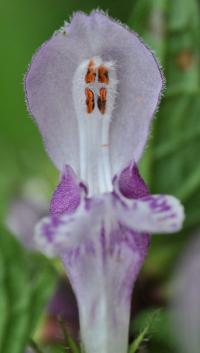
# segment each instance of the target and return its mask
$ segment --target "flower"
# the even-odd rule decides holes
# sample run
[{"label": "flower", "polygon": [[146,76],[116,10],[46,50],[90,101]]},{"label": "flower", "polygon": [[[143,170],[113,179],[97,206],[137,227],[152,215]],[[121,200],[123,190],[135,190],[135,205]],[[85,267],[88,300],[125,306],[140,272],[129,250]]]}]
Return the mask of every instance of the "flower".
[{"label": "flower", "polygon": [[86,353],[123,353],[127,352],[130,303],[132,289],[148,249],[150,238],[149,233],[174,232],[180,230],[183,220],[183,209],[178,200],[171,196],[163,195],[150,195],[146,186],[138,171],[137,164],[147,140],[150,124],[160,98],[163,82],[161,71],[155,57],[135,33],[131,32],[120,23],[111,19],[101,11],[94,11],[88,16],[79,12],[38,51],[32,61],[25,79],[25,87],[28,106],[38,125],[43,137],[48,154],[61,172],[61,180],[53,195],[50,206],[50,215],[40,221],[36,228],[36,238],[39,248],[48,255],[59,256],[62,260],[76,296],[79,309],[81,336]]}]

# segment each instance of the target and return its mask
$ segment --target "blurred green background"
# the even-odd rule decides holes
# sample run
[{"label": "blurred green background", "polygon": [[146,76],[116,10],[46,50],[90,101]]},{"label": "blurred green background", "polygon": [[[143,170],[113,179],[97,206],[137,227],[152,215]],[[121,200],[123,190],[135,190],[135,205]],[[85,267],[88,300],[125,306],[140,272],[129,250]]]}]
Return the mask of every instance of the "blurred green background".
[{"label": "blurred green background", "polygon": [[[200,224],[200,165],[199,161],[200,143],[200,43],[199,39],[200,27],[200,13],[198,0],[104,0],[16,0],[12,2],[0,0],[0,22],[1,46],[0,65],[1,74],[0,97],[0,216],[2,225],[0,239],[0,353],[22,353],[29,344],[28,339],[34,336],[42,315],[42,308],[53,290],[58,271],[54,265],[39,255],[28,253],[8,232],[5,223],[12,201],[23,196],[24,186],[31,180],[36,181],[35,190],[37,194],[37,180],[45,184],[44,191],[47,202],[56,185],[58,176],[46,154],[37,128],[29,116],[26,109],[22,82],[24,74],[36,49],[77,10],[89,11],[98,7],[108,11],[109,15],[119,19],[141,35],[149,46],[155,51],[161,62],[166,79],[166,89],[153,125],[151,136],[141,163],[141,172],[148,183],[152,192],[173,194],[180,198],[186,209],[186,222],[181,234],[154,237],[148,258],[137,284],[133,300],[133,308],[137,314],[135,321],[131,322],[130,337],[134,340],[133,329],[135,335],[144,329],[149,316],[157,308],[162,308],[156,315],[154,327],[147,335],[150,339],[141,345],[138,352],[161,353],[175,353],[177,350],[173,335],[170,331],[167,304],[170,294],[170,281],[178,258]],[[52,353],[57,347],[43,348]]]}]

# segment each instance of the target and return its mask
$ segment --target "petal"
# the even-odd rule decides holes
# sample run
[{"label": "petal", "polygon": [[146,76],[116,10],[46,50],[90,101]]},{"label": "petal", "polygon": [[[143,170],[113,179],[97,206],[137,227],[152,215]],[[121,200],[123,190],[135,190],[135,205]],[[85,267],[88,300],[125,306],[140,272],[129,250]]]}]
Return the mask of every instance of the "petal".
[{"label": "petal", "polygon": [[110,159],[112,175],[122,169],[134,156],[135,161],[139,159],[148,136],[149,126],[158,103],[163,82],[161,73],[157,62],[154,56],[137,35],[118,22],[111,19],[100,11],[94,11],[88,16],[82,13],[75,14],[70,24],[65,26],[64,30],[58,32],[47,42],[42,47],[36,54],[33,59],[25,79],[25,88],[29,109],[36,121],[43,136],[48,153],[61,172],[65,164],[70,164],[76,172],[80,173],[80,161],[79,157],[80,151],[78,126],[76,116],[74,102],[72,95],[72,83],[76,69],[83,61],[95,56],[100,56],[103,60],[115,62],[118,84],[116,100],[110,128]]},{"label": "petal", "polygon": [[62,175],[61,180],[54,193],[53,194],[51,201],[50,208],[50,213],[53,217],[53,215],[57,215],[65,213],[73,213],[79,205],[80,204],[81,196],[81,188],[78,182],[75,174],[70,166],[66,166]]},{"label": "petal", "polygon": [[166,195],[149,195],[138,200],[134,200],[134,201],[123,199],[123,202],[116,202],[116,206],[118,217],[122,223],[136,231],[142,232],[157,233],[171,233],[179,231],[181,229],[184,218],[184,211],[183,207],[180,203],[175,197]]},{"label": "petal", "polygon": [[113,213],[113,195],[106,195],[105,197],[87,201],[82,208],[80,207],[74,215],[64,215],[60,216],[56,223],[54,219],[48,218],[39,225],[37,229],[37,237],[42,248],[45,246],[41,243],[41,239],[45,239],[47,247],[48,241],[53,246],[56,252],[62,259],[77,299],[79,310],[81,332],[84,348],[86,353],[121,353],[127,351],[128,339],[128,331],[130,307],[132,288],[144,259],[149,245],[149,240],[148,236],[138,234],[119,224]]},{"label": "petal", "polygon": [[114,187],[125,197],[129,199],[137,199],[145,196],[149,194],[148,188],[144,181],[140,175],[137,166],[133,160],[122,172],[121,172],[119,176],[114,182]]}]

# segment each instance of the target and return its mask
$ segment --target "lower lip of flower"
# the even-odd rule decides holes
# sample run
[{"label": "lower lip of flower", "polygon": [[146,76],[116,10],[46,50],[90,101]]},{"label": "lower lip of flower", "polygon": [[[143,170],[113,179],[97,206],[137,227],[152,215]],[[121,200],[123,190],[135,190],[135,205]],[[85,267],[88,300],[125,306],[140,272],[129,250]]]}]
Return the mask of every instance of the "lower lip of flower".
[{"label": "lower lip of flower", "polygon": [[112,190],[112,182],[109,151],[109,131],[112,114],[116,98],[117,83],[116,70],[113,62],[105,62],[99,57],[93,57],[81,63],[75,73],[73,81],[73,98],[77,117],[79,132],[80,166],[80,177],[87,185],[91,196],[110,191]]}]

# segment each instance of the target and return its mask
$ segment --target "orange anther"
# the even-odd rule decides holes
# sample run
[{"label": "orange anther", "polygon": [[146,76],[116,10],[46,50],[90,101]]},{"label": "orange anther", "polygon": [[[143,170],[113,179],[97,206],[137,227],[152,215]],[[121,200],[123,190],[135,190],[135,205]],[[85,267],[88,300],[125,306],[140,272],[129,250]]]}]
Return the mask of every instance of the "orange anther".
[{"label": "orange anther", "polygon": [[95,81],[96,75],[96,69],[94,65],[94,63],[91,59],[88,65],[88,68],[87,72],[85,76],[85,82],[87,83],[91,83]]},{"label": "orange anther", "polygon": [[98,81],[102,83],[108,84],[109,83],[109,79],[108,70],[105,66],[101,65],[98,70]]},{"label": "orange anther", "polygon": [[93,91],[88,88],[85,88],[86,101],[87,113],[92,113],[94,109],[95,104],[94,99],[94,95]]},{"label": "orange anther", "polygon": [[106,88],[102,88],[99,90],[99,94],[97,104],[99,109],[102,114],[104,114],[106,110],[107,93],[107,89]]}]

